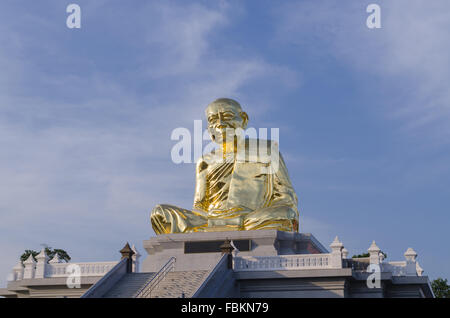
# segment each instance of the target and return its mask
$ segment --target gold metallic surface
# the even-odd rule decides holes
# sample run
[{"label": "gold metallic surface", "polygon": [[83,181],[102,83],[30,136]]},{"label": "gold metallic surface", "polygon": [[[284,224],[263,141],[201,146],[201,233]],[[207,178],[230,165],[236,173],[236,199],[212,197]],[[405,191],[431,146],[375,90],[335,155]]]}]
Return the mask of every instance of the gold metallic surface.
[{"label": "gold metallic surface", "polygon": [[196,168],[196,183],[193,210],[188,210],[166,204],[157,205],[151,212],[151,223],[156,234],[245,230],[272,229],[287,231],[298,231],[298,223],[299,213],[297,207],[298,199],[290,181],[284,161],[276,148],[277,160],[278,164],[275,169],[270,170],[271,164],[261,153],[270,153],[273,145],[271,141],[254,140],[258,148],[257,155],[250,160],[249,153],[252,143],[248,138],[243,145],[247,155],[243,160],[237,154],[237,142],[233,131],[240,128],[245,129],[249,118],[236,101],[229,99],[219,99],[209,105],[206,110],[206,114],[208,121],[208,129],[212,139],[223,147],[199,158]]}]

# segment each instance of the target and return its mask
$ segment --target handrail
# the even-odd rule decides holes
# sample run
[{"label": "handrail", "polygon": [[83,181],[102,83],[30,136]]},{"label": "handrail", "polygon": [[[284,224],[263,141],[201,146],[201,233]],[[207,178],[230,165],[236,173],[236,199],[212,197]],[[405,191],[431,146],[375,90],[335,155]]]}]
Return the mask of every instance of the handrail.
[{"label": "handrail", "polygon": [[174,269],[174,265],[176,261],[176,257],[171,257],[168,262],[164,265],[152,279],[148,282],[136,293],[134,298],[151,298],[151,294],[153,290],[159,283],[170,271]]}]

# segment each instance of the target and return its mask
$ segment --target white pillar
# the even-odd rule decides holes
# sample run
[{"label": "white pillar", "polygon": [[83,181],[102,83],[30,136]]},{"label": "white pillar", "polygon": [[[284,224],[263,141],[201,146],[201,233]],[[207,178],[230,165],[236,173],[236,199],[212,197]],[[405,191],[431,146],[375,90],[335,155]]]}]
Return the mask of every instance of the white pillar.
[{"label": "white pillar", "polygon": [[381,265],[384,261],[385,257],[385,256],[381,251],[379,254],[379,261]]},{"label": "white pillar", "polygon": [[35,267],[36,263],[31,253],[29,257],[24,263],[25,266],[23,279],[33,279],[34,277],[35,271]]},{"label": "white pillar", "polygon": [[137,250],[134,244],[133,244],[131,248],[134,253],[132,256],[132,272],[139,272],[139,268],[140,262],[139,264],[139,259],[141,255]]},{"label": "white pillar", "polygon": [[337,236],[334,240],[330,245],[331,250],[332,250],[330,264],[332,268],[342,268],[342,252],[343,246],[342,242],[340,242]]},{"label": "white pillar", "polygon": [[23,279],[24,271],[24,267],[21,261],[19,261],[15,267],[14,265],[13,272],[13,279],[14,281],[18,280],[22,280]]},{"label": "white pillar", "polygon": [[344,247],[342,250],[342,257],[343,259],[347,259],[349,253],[347,249]]},{"label": "white pillar", "polygon": [[406,252],[404,254],[405,258],[407,261],[411,261],[415,262],[417,257],[417,253],[411,248],[408,248]]},{"label": "white pillar", "polygon": [[380,259],[379,255],[381,250],[380,249],[376,244],[374,240],[368,250],[370,257],[369,255],[370,260],[370,264],[374,264],[379,265],[380,263]]},{"label": "white pillar", "polygon": [[417,265],[418,265],[416,260],[417,258],[417,254],[412,248],[408,248],[406,252],[404,254],[406,261],[406,275],[409,276],[417,276]]},{"label": "white pillar", "polygon": [[37,262],[36,267],[35,278],[44,278],[45,276],[45,272],[47,264],[48,258],[48,257],[45,252],[45,249],[42,249],[40,253],[36,256]]}]

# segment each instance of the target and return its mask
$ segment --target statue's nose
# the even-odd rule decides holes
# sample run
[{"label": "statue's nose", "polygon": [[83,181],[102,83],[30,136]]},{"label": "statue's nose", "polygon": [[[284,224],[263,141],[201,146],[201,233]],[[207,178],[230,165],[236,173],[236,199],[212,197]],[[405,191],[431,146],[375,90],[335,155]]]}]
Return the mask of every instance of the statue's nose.
[{"label": "statue's nose", "polygon": [[218,118],[216,125],[217,128],[226,128],[227,126],[225,122],[222,118]]}]

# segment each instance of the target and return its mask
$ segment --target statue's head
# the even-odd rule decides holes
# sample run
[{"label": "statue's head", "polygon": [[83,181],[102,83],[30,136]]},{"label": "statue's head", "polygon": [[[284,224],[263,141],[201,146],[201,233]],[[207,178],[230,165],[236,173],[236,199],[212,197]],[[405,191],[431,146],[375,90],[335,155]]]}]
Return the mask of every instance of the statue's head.
[{"label": "statue's head", "polygon": [[225,98],[220,98],[209,104],[206,109],[206,116],[208,123],[208,130],[212,140],[217,143],[223,143],[227,135],[234,136],[234,129],[240,128],[245,130],[248,123],[248,116],[242,109],[240,104],[236,100]]}]

